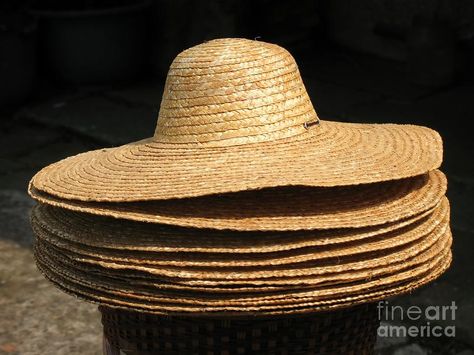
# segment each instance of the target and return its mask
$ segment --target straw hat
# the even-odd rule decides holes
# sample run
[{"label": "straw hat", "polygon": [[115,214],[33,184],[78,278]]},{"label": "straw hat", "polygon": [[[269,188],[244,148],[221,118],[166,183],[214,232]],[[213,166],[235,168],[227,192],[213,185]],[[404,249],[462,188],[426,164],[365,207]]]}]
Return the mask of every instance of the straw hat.
[{"label": "straw hat", "polygon": [[[239,315],[257,314],[261,315],[302,313],[344,307],[376,300],[411,290],[436,278],[449,266],[451,238],[449,227],[449,203],[444,197],[432,210],[400,221],[374,227],[303,231],[299,232],[235,232],[194,229],[113,219],[64,210],[44,205],[37,206],[32,212],[32,223],[37,239],[35,254],[38,266],[45,276],[63,290],[90,301],[114,307],[128,308],[160,314]],[[94,225],[94,233],[90,232],[90,225]]]},{"label": "straw hat", "polygon": [[[262,263],[257,262],[240,264],[218,259],[217,266],[213,262],[213,256],[203,255],[199,261],[189,262],[182,261],[179,255],[174,255],[174,260],[164,260],[158,261],[146,258],[138,259],[116,256],[112,258],[98,254],[92,256],[90,252],[85,252],[79,248],[75,249],[64,247],[58,247],[45,240],[44,235],[40,237],[42,244],[58,255],[69,258],[74,262],[84,263],[88,265],[94,265],[113,270],[136,270],[140,274],[147,274],[158,277],[171,278],[177,283],[180,279],[191,280],[195,283],[216,285],[220,283],[224,285],[235,283],[251,283],[255,284],[254,280],[271,279],[269,284],[277,284],[276,278],[298,278],[290,283],[308,281],[300,277],[332,273],[337,273],[346,270],[351,272],[355,270],[388,265],[392,262],[402,262],[403,265],[416,255],[432,246],[439,238],[447,233],[449,221],[445,220],[430,233],[407,243],[394,247],[385,245],[385,249],[371,250],[372,245],[368,247],[368,251],[339,256],[345,251],[332,250],[323,254],[318,258],[301,258],[285,263],[280,262],[272,263],[272,259]],[[259,259],[266,256],[258,255]],[[172,258],[173,254],[167,257]]]},{"label": "straw hat", "polygon": [[446,192],[447,184],[446,177],[437,169],[427,174],[395,181],[346,187],[320,188],[289,187],[240,192],[183,199],[121,203],[85,202],[62,199],[41,192],[33,187],[30,191],[31,196],[40,202],[67,209],[95,214],[145,222],[160,223],[190,227],[252,231],[332,229],[337,228],[373,226],[408,218],[431,209],[437,205]]},{"label": "straw hat", "polygon": [[304,86],[294,59],[286,50],[276,45],[243,39],[220,39],[207,42],[184,51],[176,57],[169,70],[154,136],[116,148],[96,150],[65,159],[41,170],[31,181],[31,188],[56,198],[81,201],[116,202],[155,200],[181,198],[282,186],[308,186],[319,187],[342,186],[371,183],[405,178],[424,174],[439,167],[442,160],[442,142],[440,136],[431,129],[412,125],[343,123],[319,120]]},{"label": "straw hat", "polygon": [[[166,253],[180,253],[180,258],[192,253],[214,253],[229,254],[272,253],[291,250],[299,248],[333,245],[358,241],[363,242],[407,226],[427,220],[429,225],[434,225],[449,212],[447,199],[443,199],[435,210],[430,210],[410,218],[374,227],[303,231],[269,232],[254,231],[250,232],[236,232],[205,229],[184,228],[166,225],[142,223],[124,220],[116,221],[110,218],[75,212],[40,204],[35,207],[32,212],[32,228],[44,229],[44,233],[50,233],[65,241],[99,249],[122,250],[130,254],[147,252]],[[94,226],[95,233],[91,233],[90,226]]]},{"label": "straw hat", "polygon": [[[227,267],[231,266],[278,265],[314,260],[331,257],[354,256],[360,254],[378,251],[411,243],[431,233],[449,217],[449,204],[445,197],[435,210],[409,219],[375,228],[355,228],[335,230],[276,233],[272,232],[262,233],[214,233],[210,231],[145,224],[134,222],[124,222],[102,217],[89,218],[84,214],[66,211],[48,206],[37,206],[32,212],[32,227],[38,237],[57,247],[71,252],[107,260],[114,260],[152,265],[199,266]],[[94,233],[90,232],[90,225],[94,226]],[[240,254],[236,260],[235,254]]]},{"label": "straw hat", "polygon": [[288,52],[276,45],[240,39],[222,39],[208,42],[185,51],[176,58],[169,71],[154,137],[120,147],[89,152],[72,157],[46,167],[33,177],[29,186],[29,194],[40,203],[32,211],[31,221],[36,240],[34,251],[39,270],[59,288],[78,297],[107,306],[161,314],[247,316],[303,313],[335,309],[378,300],[412,290],[431,281],[444,272],[451,262],[451,236],[446,176],[438,169],[442,159],[442,143],[438,134],[428,128],[406,125],[377,125],[341,123],[319,120],[308,97],[294,60]]},{"label": "straw hat", "polygon": [[271,314],[312,312],[350,306],[382,299],[397,294],[405,293],[429,282],[436,278],[446,270],[451,261],[450,242],[451,242],[449,233],[447,244],[437,245],[425,260],[407,270],[400,270],[381,279],[376,278],[362,283],[348,284],[336,286],[314,288],[314,289],[282,293],[279,298],[265,298],[259,301],[260,292],[253,298],[242,300],[224,298],[213,303],[207,298],[200,300],[194,294],[186,301],[182,295],[176,294],[165,297],[157,295],[136,294],[138,287],[132,283],[132,290],[123,289],[124,283],[120,284],[120,288],[113,288],[102,280],[97,281],[90,277],[93,273],[89,271],[81,278],[80,274],[76,269],[71,277],[64,267],[54,269],[55,261],[49,260],[36,250],[37,265],[44,275],[64,291],[89,301],[115,307],[131,308],[135,310],[164,314],[196,314],[203,316],[219,313],[229,316],[234,312],[241,315],[248,315],[254,313],[260,315]]}]

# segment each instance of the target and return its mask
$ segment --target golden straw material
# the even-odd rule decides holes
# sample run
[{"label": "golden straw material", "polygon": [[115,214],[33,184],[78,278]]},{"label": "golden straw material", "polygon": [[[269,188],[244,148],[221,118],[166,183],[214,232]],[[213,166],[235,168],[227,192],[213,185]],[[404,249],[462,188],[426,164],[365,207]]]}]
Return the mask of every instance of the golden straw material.
[{"label": "golden straw material", "polygon": [[66,200],[109,202],[138,201],[180,198],[281,186],[344,186],[393,180],[421,175],[439,167],[442,161],[442,142],[438,133],[428,128],[412,125],[343,123],[319,120],[307,93],[293,57],[284,48],[264,42],[241,39],[220,39],[201,44],[184,51],[171,64],[165,86],[154,136],[143,140],[115,148],[96,150],[65,159],[41,170],[31,181],[32,189]]},{"label": "golden straw material", "polygon": [[108,270],[72,262],[53,252],[43,243],[36,244],[36,256],[39,261],[56,272],[72,280],[89,285],[93,282],[99,288],[110,288],[122,291],[129,290],[130,294],[138,293],[153,296],[165,296],[183,299],[186,301],[175,300],[175,302],[195,302],[200,299],[211,300],[245,298],[252,297],[262,299],[268,298],[272,299],[287,298],[289,293],[294,294],[316,290],[328,290],[324,296],[331,298],[336,293],[333,289],[346,285],[352,285],[351,291],[365,290],[369,286],[380,286],[381,284],[394,282],[393,276],[399,277],[394,281],[399,281],[403,272],[408,277],[413,277],[414,270],[424,267],[432,260],[448,250],[451,244],[451,234],[447,231],[434,245],[407,261],[392,260],[391,263],[353,271],[342,269],[335,273],[305,276],[305,284],[301,284],[300,279],[283,277],[278,278],[279,284],[274,279],[255,282],[257,286],[251,284],[255,280],[241,280],[240,282],[243,286],[235,287],[235,283],[222,282],[218,293],[215,287],[193,286],[182,287],[171,280],[167,281],[150,277],[137,277],[128,273],[118,274]]},{"label": "golden straw material", "polygon": [[183,307],[156,305],[150,302],[143,302],[139,303],[126,297],[116,297],[112,298],[102,291],[77,285],[55,274],[42,264],[38,263],[39,270],[58,287],[64,291],[86,300],[105,305],[144,311],[153,313],[174,315],[185,314],[195,314],[201,317],[216,315],[230,316],[247,315],[267,315],[304,313],[334,309],[380,300],[389,296],[410,291],[427,283],[437,278],[448,268],[451,261],[451,254],[448,248],[440,260],[425,267],[425,272],[404,282],[393,284],[393,286],[335,299],[305,301],[301,303],[288,306],[280,305],[266,307],[227,307],[223,310],[219,310],[209,307]]},{"label": "golden straw material", "polygon": [[[418,223],[434,224],[445,216],[449,214],[449,201],[444,197],[436,208],[403,220],[374,227],[301,231],[269,232],[254,231],[250,232],[224,231],[205,229],[186,228],[166,225],[143,223],[92,215],[85,213],[75,212],[47,205],[39,204],[33,208],[31,218],[33,227],[37,226],[60,238],[74,243],[78,243],[91,247],[118,250],[142,252],[152,252],[181,253],[181,257],[190,253],[227,253],[232,255],[236,253],[269,253],[296,249],[306,247],[313,247],[360,241],[378,236]],[[90,226],[95,226],[92,234]]]},{"label": "golden straw material", "polygon": [[[87,244],[87,240],[91,238],[88,226],[71,225],[68,235],[81,235],[87,234],[85,243],[68,239],[62,236],[66,235],[60,231],[52,232],[47,228],[47,224],[40,224],[35,217],[38,212],[41,216],[41,210],[57,210],[53,208],[36,208],[32,218],[32,227],[37,237],[61,249],[107,261],[115,261],[136,264],[179,266],[228,267],[278,265],[317,260],[333,257],[353,256],[392,248],[414,242],[428,234],[442,222],[447,226],[449,211],[447,199],[443,199],[443,203],[428,217],[405,227],[359,241],[331,244],[331,235],[319,241],[328,244],[309,247],[295,247],[288,251],[282,251],[266,253],[240,253],[237,260],[234,254],[215,252],[198,253],[194,252],[180,253],[168,251],[164,253],[158,252],[143,251],[117,250],[112,248],[113,240],[105,247],[92,247]],[[195,231],[196,244],[205,238]],[[108,223],[120,224],[120,221],[112,220]],[[129,242],[133,243],[136,238],[132,237]],[[156,235],[157,243],[161,235]],[[136,230],[137,238],[140,232]],[[333,232],[335,237],[337,232]]]},{"label": "golden straw material", "polygon": [[447,184],[445,175],[438,169],[427,174],[405,179],[374,184],[368,184],[349,187],[319,188],[285,187],[184,199],[129,203],[90,203],[59,199],[34,189],[30,191],[31,195],[40,202],[72,210],[145,222],[162,223],[190,227],[241,230],[299,230],[373,226],[396,221],[416,215],[431,209],[437,205],[446,192]]},{"label": "golden straw material", "polygon": [[379,280],[375,279],[365,282],[336,284],[320,287],[315,287],[307,290],[289,291],[267,295],[258,293],[245,295],[237,294],[230,298],[225,296],[216,297],[209,295],[194,295],[186,297],[179,294],[162,296],[158,293],[148,296],[142,292],[137,292],[120,289],[113,290],[102,284],[96,285],[89,280],[76,278],[64,274],[63,270],[58,271],[41,262],[41,258],[38,258],[40,267],[48,269],[52,276],[80,289],[89,289],[90,293],[104,296],[111,300],[128,300],[136,304],[151,305],[169,310],[176,307],[182,310],[194,310],[201,307],[216,310],[232,310],[229,308],[246,307],[255,310],[263,310],[273,308],[295,308],[311,302],[326,303],[338,302],[341,297],[361,297],[365,294],[375,291],[385,290],[422,277],[450,254],[449,248],[425,263],[417,266],[410,270],[401,271],[395,274],[387,275]]},{"label": "golden straw material", "polygon": [[58,274],[80,285],[97,289],[115,295],[151,301],[181,304],[219,305],[224,306],[239,304],[251,304],[255,306],[261,303],[266,304],[273,302],[281,304],[292,303],[294,299],[301,299],[315,296],[322,297],[333,297],[339,293],[345,294],[367,290],[371,287],[376,287],[393,282],[400,282],[404,273],[408,278],[416,276],[416,270],[421,270],[445,253],[451,244],[451,236],[448,232],[427,250],[422,252],[407,262],[394,262],[394,265],[389,265],[376,269],[367,269],[351,273],[340,273],[323,277],[319,280],[315,279],[312,289],[299,289],[275,291],[271,294],[263,294],[254,292],[228,296],[220,294],[206,293],[171,292],[162,290],[154,285],[138,284],[131,285],[126,277],[122,280],[103,277],[96,273],[89,273],[63,267],[62,262],[56,257],[48,253],[41,244],[37,245],[37,258],[45,265]]},{"label": "golden straw material", "polygon": [[320,303],[327,303],[338,302],[340,296],[361,297],[365,294],[396,286],[411,280],[422,277],[433,268],[436,264],[445,259],[450,252],[445,250],[427,263],[410,270],[387,276],[379,281],[371,280],[364,283],[335,285],[324,287],[316,287],[305,290],[288,291],[266,295],[258,293],[242,295],[237,294],[232,297],[223,296],[219,298],[207,295],[185,297],[179,294],[171,295],[167,297],[151,296],[146,296],[122,290],[115,291],[109,290],[103,285],[95,286],[89,281],[81,280],[65,275],[63,270],[58,271],[45,264],[38,258],[40,267],[47,269],[63,281],[79,288],[88,289],[94,294],[106,296],[111,300],[123,300],[127,299],[135,303],[145,305],[150,304],[159,307],[180,307],[190,309],[194,309],[205,306],[210,309],[234,307],[241,306],[265,309],[272,307],[285,308],[294,308],[310,301],[316,301]]},{"label": "golden straw material", "polygon": [[81,278],[81,273],[69,273],[64,269],[56,268],[56,264],[43,254],[37,257],[40,263],[44,265],[62,277],[74,283],[110,294],[114,297],[122,297],[149,302],[172,304],[218,306],[245,305],[293,304],[298,300],[305,300],[316,297],[320,299],[331,299],[338,295],[347,295],[353,293],[363,293],[371,289],[398,283],[404,280],[414,278],[423,273],[431,266],[439,261],[448,251],[451,241],[449,233],[445,239],[429,253],[424,261],[425,256],[419,256],[421,263],[410,265],[405,269],[399,270],[388,274],[383,277],[378,277],[356,280],[350,284],[346,282],[317,285],[310,289],[302,290],[288,290],[265,295],[258,293],[239,294],[228,296],[224,295],[200,294],[190,295],[186,293],[164,293],[157,290],[147,292],[143,289],[124,286],[124,282],[116,284],[108,284],[102,280],[98,284],[94,283],[94,278],[90,279],[86,276]]},{"label": "golden straw material", "polygon": [[39,240],[43,246],[47,246],[51,253],[70,259],[76,263],[95,266],[105,270],[132,271],[156,277],[172,278],[175,283],[182,282],[186,284],[209,285],[252,284],[266,284],[275,285],[281,282],[285,284],[303,284],[314,281],[304,277],[349,271],[353,272],[369,268],[379,267],[397,262],[407,262],[436,243],[442,236],[449,232],[448,223],[444,223],[430,234],[420,240],[405,245],[376,252],[342,258],[338,257],[331,257],[320,260],[282,265],[272,265],[255,267],[238,267],[216,268],[211,265],[201,267],[167,266],[131,263],[122,261],[106,261],[100,258],[82,255],[63,249],[58,248],[42,240]]}]

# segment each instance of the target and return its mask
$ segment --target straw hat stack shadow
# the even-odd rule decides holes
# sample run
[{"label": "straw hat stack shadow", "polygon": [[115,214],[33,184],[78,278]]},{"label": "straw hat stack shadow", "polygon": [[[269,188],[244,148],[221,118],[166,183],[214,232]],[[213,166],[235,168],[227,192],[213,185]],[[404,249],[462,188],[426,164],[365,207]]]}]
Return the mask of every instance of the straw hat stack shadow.
[{"label": "straw hat stack shadow", "polygon": [[428,128],[410,125],[341,123],[319,119],[308,96],[293,57],[284,49],[276,45],[243,39],[219,39],[200,44],[179,54],[170,66],[154,137],[119,147],[88,152],[62,160],[41,170],[30,182],[29,192],[38,203],[32,214],[32,224],[36,237],[35,254],[38,267],[47,278],[63,291],[104,306],[169,315],[285,315],[329,310],[371,302],[413,290],[435,279],[447,269],[451,261],[448,201],[445,196],[448,181],[439,169],[442,161],[442,140],[436,132]]}]

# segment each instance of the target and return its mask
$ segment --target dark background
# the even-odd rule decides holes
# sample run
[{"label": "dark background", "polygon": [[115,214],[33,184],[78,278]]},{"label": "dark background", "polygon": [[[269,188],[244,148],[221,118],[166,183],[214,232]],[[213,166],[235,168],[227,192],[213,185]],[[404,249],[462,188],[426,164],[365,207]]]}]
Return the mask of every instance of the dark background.
[{"label": "dark background", "polygon": [[[438,281],[409,296],[396,299],[401,304],[450,304],[454,299],[459,307],[456,339],[401,339],[379,345],[380,354],[474,354],[474,300],[472,250],[474,243],[472,204],[474,184],[473,170],[474,68],[474,2],[467,0],[368,0],[236,1],[158,0],[148,2],[136,0],[53,0],[23,1],[0,1],[0,225],[0,353],[62,353],[89,353],[96,348],[98,324],[95,313],[51,289],[36,272],[30,256],[31,235],[27,214],[32,203],[26,194],[27,182],[38,169],[64,157],[95,148],[118,145],[153,135],[167,67],[181,50],[214,38],[242,37],[275,43],[286,48],[294,55],[315,108],[321,118],[341,121],[377,123],[389,122],[427,125],[439,131],[445,141],[445,161],[442,169],[448,174],[454,236],[454,262],[449,272]],[[44,325],[50,318],[57,327]],[[73,322],[68,312],[77,312]],[[33,302],[29,290],[36,295]]]}]

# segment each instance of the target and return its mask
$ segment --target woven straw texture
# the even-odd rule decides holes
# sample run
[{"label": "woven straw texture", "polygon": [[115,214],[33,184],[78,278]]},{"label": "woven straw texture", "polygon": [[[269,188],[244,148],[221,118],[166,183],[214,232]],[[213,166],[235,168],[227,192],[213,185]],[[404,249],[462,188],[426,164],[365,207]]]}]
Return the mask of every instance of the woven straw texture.
[{"label": "woven straw texture", "polygon": [[[60,288],[79,297],[101,304],[161,314],[198,314],[202,315],[231,314],[242,316],[252,314],[264,315],[302,313],[333,309],[378,300],[394,294],[406,292],[426,283],[440,275],[450,263],[451,234],[449,228],[449,204],[444,197],[433,210],[398,222],[372,228],[357,228],[298,232],[293,241],[291,232],[257,232],[260,245],[267,245],[267,249],[259,250],[259,246],[248,247],[258,238],[250,232],[217,232],[183,228],[149,224],[136,228],[141,223],[89,216],[48,206],[39,206],[33,210],[32,223],[37,239],[35,254],[39,269]],[[97,222],[95,233],[91,233],[87,220],[91,217]],[[231,250],[239,250],[239,257],[235,258]],[[198,246],[199,251],[192,251],[193,244]],[[162,247],[160,242],[163,233],[165,238]],[[122,240],[116,249],[115,240]],[[225,248],[227,236],[231,243]],[[179,241],[188,240],[182,247]]]},{"label": "woven straw texture", "polygon": [[[298,303],[283,305],[275,305],[255,307],[251,306],[229,306],[222,308],[199,306],[180,306],[165,304],[159,304],[150,300],[142,301],[126,296],[120,296],[89,287],[80,285],[54,273],[47,269],[44,264],[38,263],[40,269],[56,286],[64,291],[87,301],[113,307],[166,315],[195,315],[199,317],[214,316],[235,317],[243,315],[247,316],[252,315],[256,316],[307,313],[336,309],[383,299],[387,297],[407,292],[430,282],[440,276],[449,266],[451,259],[451,254],[449,251],[435,263],[427,264],[423,272],[419,274],[417,278],[402,281],[398,285],[387,288],[377,288],[372,285],[371,289],[361,293],[356,293],[343,297],[333,298],[329,300],[322,298],[303,299]],[[407,277],[402,275],[402,279]]]},{"label": "woven straw texture", "polygon": [[31,195],[40,202],[72,210],[145,222],[160,223],[190,227],[255,231],[322,229],[374,226],[410,217],[426,211],[437,205],[446,191],[447,182],[443,173],[437,169],[427,174],[407,179],[375,184],[367,184],[350,187],[318,188],[289,187],[209,196],[196,198],[130,203],[90,203],[60,199],[42,193],[35,189],[30,190]]},{"label": "woven straw texture", "polygon": [[[47,206],[37,206],[32,213],[32,225],[36,235],[59,248],[108,261],[120,261],[140,264],[174,266],[210,266],[217,267],[278,265],[315,260],[331,257],[353,256],[358,254],[378,251],[382,249],[392,248],[416,241],[432,232],[441,225],[445,226],[449,213],[449,206],[446,198],[429,216],[415,218],[382,228],[350,229],[305,232],[296,237],[293,233],[276,234],[272,233],[259,233],[258,238],[251,233],[239,233],[235,236],[206,234],[196,229],[187,229],[169,230],[161,228],[146,228],[144,232],[148,234],[146,243],[154,245],[150,247],[140,247],[142,236],[140,228],[142,224],[132,222],[129,230],[119,221],[102,217],[91,220],[87,225],[87,215],[65,211]],[[103,233],[99,233],[103,238],[98,240],[90,232],[90,225],[94,225],[96,232],[101,228],[111,233],[111,239],[104,238]],[[116,240],[128,243],[124,245],[116,244]],[[236,260],[235,253],[240,253]]]},{"label": "woven straw texture", "polygon": [[[283,251],[306,247],[312,247],[366,240],[402,228],[425,219],[430,219],[430,223],[435,223],[447,213],[448,201],[444,197],[437,207],[410,218],[374,227],[300,231],[266,232],[254,231],[250,232],[224,231],[205,229],[186,228],[166,225],[142,223],[133,221],[122,220],[76,212],[41,204],[34,207],[31,215],[33,227],[40,227],[64,240],[99,249],[127,251],[129,255],[138,255],[142,252],[181,252],[180,258],[185,258],[188,253],[226,253],[230,254],[267,253]],[[91,233],[91,225],[93,228],[96,233]]]},{"label": "woven straw texture", "polygon": [[439,134],[428,128],[410,125],[341,123],[319,120],[310,101],[293,57],[281,47],[263,42],[240,39],[223,39],[206,42],[180,53],[171,65],[165,86],[155,133],[153,137],[116,148],[93,151],[68,158],[45,168],[32,179],[31,184],[34,189],[58,198],[84,201],[115,202],[153,200],[180,198],[281,186],[344,186],[393,180],[424,174],[439,167],[442,160],[442,142]]},{"label": "woven straw texture", "polygon": [[295,354],[332,355],[336,354],[353,355],[372,355],[376,339],[376,331],[379,324],[376,304],[369,304],[333,312],[287,317],[236,319],[202,319],[179,317],[166,317],[150,314],[119,310],[107,307],[98,307],[101,313],[105,339],[110,347],[116,350],[120,349],[127,354],[215,354],[227,355],[248,354]]}]

